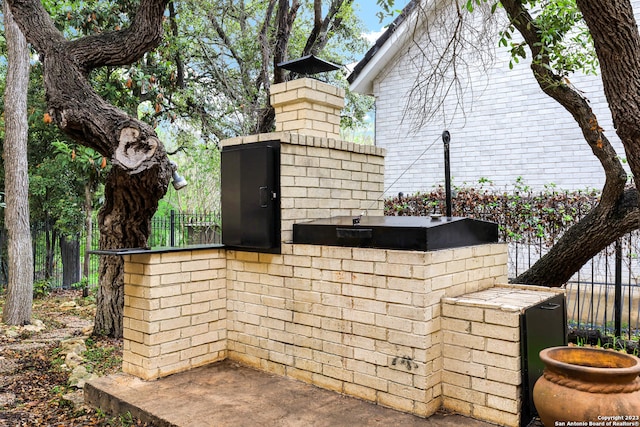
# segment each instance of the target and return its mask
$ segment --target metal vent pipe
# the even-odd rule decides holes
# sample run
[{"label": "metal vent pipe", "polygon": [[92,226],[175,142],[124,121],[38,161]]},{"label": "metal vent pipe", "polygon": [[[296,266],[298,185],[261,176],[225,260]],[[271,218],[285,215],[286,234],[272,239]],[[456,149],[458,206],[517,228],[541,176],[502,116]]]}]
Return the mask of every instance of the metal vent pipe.
[{"label": "metal vent pipe", "polygon": [[445,130],[442,134],[442,138],[444,145],[444,156],[445,178],[445,189],[446,217],[452,217],[452,195],[451,188],[450,165],[450,135],[449,131]]}]

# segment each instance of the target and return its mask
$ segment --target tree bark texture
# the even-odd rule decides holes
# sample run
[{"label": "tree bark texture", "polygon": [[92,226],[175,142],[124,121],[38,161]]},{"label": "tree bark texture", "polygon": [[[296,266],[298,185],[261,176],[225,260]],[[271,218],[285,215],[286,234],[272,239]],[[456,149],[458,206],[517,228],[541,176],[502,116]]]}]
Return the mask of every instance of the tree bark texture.
[{"label": "tree bark texture", "polygon": [[614,126],[623,144],[630,167],[635,179],[636,187],[640,186],[640,120],[640,36],[630,0],[610,1],[578,0],[577,4],[589,28],[600,64],[600,70],[605,94],[612,114]]},{"label": "tree bark texture", "polygon": [[542,50],[543,42],[540,36],[540,32],[531,16],[520,0],[505,0],[501,2],[511,22],[522,35],[536,61],[531,62],[532,71],[542,91],[562,105],[574,118],[579,126],[588,145],[601,164],[606,178],[599,204],[577,224],[569,229],[553,247],[550,251],[546,254],[528,270],[516,278],[513,282],[551,286],[562,286],[590,259],[625,234],[637,228],[640,220],[640,211],[638,207],[638,194],[636,190],[625,190],[627,175],[613,147],[601,128],[588,100],[563,77],[553,73],[547,54]]},{"label": "tree bark texture", "polygon": [[[107,179],[105,204],[100,213],[100,249],[107,250],[147,246],[150,229],[150,220],[158,206],[158,202],[166,193],[172,170],[164,147],[150,126],[126,114],[103,100],[92,88],[86,78],[95,67],[127,65],[134,62],[159,44],[162,38],[162,23],[167,0],[142,0],[129,28],[117,31],[106,32],[67,42],[38,0],[7,0],[11,6],[17,22],[29,41],[39,53],[43,66],[43,71],[49,114],[63,131],[79,143],[92,148],[111,159],[113,167]],[[100,260],[100,288],[98,294],[96,319],[94,332],[115,337],[122,337],[123,283],[123,262],[120,257],[102,256]]]},{"label": "tree bark texture", "polygon": [[17,325],[29,324],[31,320],[33,296],[33,256],[29,217],[27,146],[28,136],[27,101],[27,93],[29,78],[29,51],[26,40],[14,20],[6,0],[3,5],[5,31],[8,53],[8,65],[5,95],[5,133],[4,154],[5,176],[5,195],[6,199],[5,220],[8,233],[8,248],[9,270],[6,302],[3,311],[3,321],[8,324]]},{"label": "tree bark texture", "polygon": [[85,193],[85,251],[83,255],[83,267],[82,276],[86,281],[85,286],[87,286],[89,276],[90,264],[90,252],[92,247],[93,227],[93,193],[92,188],[93,184],[91,179],[89,182],[85,183],[84,189]]},{"label": "tree bark texture", "polygon": [[78,238],[80,236],[69,236],[61,235],[59,240],[61,252],[61,258],[63,269],[63,279],[62,283],[64,287],[68,287],[80,281],[80,242]]},{"label": "tree bark texture", "polygon": [[55,251],[55,243],[58,238],[57,230],[52,226],[49,216],[47,214],[45,224],[45,265],[44,278],[49,279],[53,276],[54,271]]}]

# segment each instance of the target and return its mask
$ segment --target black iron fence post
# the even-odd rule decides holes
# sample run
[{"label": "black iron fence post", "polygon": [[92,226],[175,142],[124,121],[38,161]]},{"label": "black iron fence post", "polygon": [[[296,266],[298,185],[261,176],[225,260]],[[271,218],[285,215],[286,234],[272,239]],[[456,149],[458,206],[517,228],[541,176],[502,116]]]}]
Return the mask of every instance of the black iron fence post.
[{"label": "black iron fence post", "polygon": [[615,279],[614,312],[614,319],[615,337],[621,337],[622,312],[622,304],[623,306],[622,297],[622,248],[621,241],[618,239],[615,244]]},{"label": "black iron fence post", "polygon": [[170,214],[170,246],[173,247],[175,246],[175,211],[171,209]]}]

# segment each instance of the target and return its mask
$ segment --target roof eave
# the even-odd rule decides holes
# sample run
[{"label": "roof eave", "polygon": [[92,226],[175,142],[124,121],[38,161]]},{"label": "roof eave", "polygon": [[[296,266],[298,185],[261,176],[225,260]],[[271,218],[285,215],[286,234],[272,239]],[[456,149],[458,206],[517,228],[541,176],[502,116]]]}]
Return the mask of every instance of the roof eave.
[{"label": "roof eave", "polygon": [[419,0],[411,0],[405,7],[402,12],[392,23],[365,55],[363,59],[355,66],[354,70],[348,77],[348,81],[352,92],[369,95],[373,95],[373,82],[375,78],[384,68],[390,59],[399,51],[406,40],[406,36],[408,32],[410,20],[407,19],[411,14]]}]

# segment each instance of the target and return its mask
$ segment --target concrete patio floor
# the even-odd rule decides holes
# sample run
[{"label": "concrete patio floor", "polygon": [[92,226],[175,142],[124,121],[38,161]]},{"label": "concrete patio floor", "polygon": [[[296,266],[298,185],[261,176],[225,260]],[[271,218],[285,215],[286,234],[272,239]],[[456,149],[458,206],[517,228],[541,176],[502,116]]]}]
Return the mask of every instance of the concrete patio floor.
[{"label": "concrete patio floor", "polygon": [[454,426],[487,427],[496,425],[452,414],[436,414],[426,419],[393,410],[287,378],[255,370],[230,361],[225,361],[173,375],[154,381],[143,381],[128,374],[118,374],[93,380],[85,385],[85,402],[112,414],[128,413],[156,427],[174,426],[183,427],[225,426],[296,427],[382,426],[389,427],[439,427]]}]

